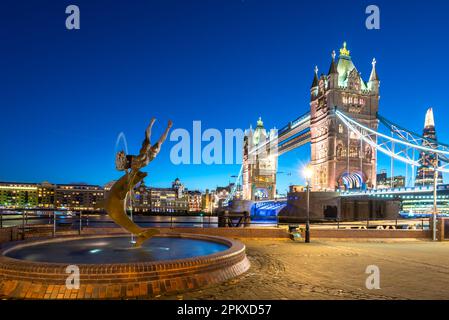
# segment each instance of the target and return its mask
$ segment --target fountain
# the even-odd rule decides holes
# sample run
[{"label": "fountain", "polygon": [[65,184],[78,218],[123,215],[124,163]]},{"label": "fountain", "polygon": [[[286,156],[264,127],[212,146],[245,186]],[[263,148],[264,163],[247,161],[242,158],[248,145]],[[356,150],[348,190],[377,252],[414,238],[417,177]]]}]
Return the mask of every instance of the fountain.
[{"label": "fountain", "polygon": [[[57,298],[74,299],[105,299],[148,298],[164,294],[174,294],[221,282],[239,275],[247,271],[249,267],[249,262],[246,256],[245,247],[241,242],[221,237],[180,233],[160,234],[157,228],[143,228],[134,223],[126,213],[126,201],[134,188],[147,174],[139,171],[156,157],[172,125],[171,120],[164,133],[154,145],[150,144],[151,129],[155,121],[154,117],[148,126],[140,153],[136,156],[128,155],[123,151],[118,152],[116,158],[116,168],[126,172],[112,187],[104,201],[104,207],[110,218],[129,233],[109,235],[65,237],[25,241],[6,244],[0,251],[0,295],[17,298],[53,299]],[[71,270],[79,270],[79,288],[74,288],[67,283]],[[130,243],[129,234],[134,236],[135,241]]]}]

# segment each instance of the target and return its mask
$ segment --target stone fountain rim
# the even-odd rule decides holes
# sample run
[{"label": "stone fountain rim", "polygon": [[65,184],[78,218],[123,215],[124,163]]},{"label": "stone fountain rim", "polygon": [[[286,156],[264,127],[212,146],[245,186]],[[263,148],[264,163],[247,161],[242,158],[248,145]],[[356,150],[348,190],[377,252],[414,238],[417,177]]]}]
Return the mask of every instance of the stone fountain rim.
[{"label": "stone fountain rim", "polygon": [[[123,266],[136,267],[185,264],[192,263],[196,265],[203,264],[210,264],[210,262],[224,259],[228,259],[234,256],[244,253],[246,248],[244,244],[238,240],[217,236],[186,233],[160,233],[153,237],[166,237],[181,238],[199,240],[204,240],[227,245],[228,249],[211,254],[181,259],[152,261],[109,263],[103,264],[99,263],[85,264],[76,264],[80,269],[87,268],[105,268],[117,266]],[[0,266],[5,264],[19,264],[23,266],[49,268],[47,267],[65,268],[71,263],[62,263],[39,261],[31,261],[13,258],[6,255],[9,252],[23,248],[46,243],[54,243],[86,239],[115,238],[129,236],[126,232],[122,234],[106,235],[90,235],[64,236],[55,238],[51,237],[21,241],[15,241],[2,245],[0,249]]]}]

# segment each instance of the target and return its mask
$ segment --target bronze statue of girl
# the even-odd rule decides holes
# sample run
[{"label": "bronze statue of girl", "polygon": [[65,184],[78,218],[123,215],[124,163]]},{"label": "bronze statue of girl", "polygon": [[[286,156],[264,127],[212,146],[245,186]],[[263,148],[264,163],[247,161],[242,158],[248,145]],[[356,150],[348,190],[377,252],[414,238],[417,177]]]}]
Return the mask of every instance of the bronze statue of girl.
[{"label": "bronze statue of girl", "polygon": [[126,212],[126,200],[128,195],[131,194],[134,187],[146,177],[147,173],[142,172],[139,170],[148,165],[157,155],[160,151],[161,146],[166,139],[169,131],[172,126],[172,121],[169,121],[166,129],[158,141],[153,146],[150,139],[152,127],[156,120],[153,118],[146,130],[145,137],[138,155],[127,155],[122,151],[118,152],[116,156],[116,167],[118,171],[127,171],[119,180],[115,182],[105,197],[104,208],[113,221],[137,237],[135,246],[138,247],[147,239],[158,233],[159,229],[149,228],[143,228],[134,223],[128,216]]}]

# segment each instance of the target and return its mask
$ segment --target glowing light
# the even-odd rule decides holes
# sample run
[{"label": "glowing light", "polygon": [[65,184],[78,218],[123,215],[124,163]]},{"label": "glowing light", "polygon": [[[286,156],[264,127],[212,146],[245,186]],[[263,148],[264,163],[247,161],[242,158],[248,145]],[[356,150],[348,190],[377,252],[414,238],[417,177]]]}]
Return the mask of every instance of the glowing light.
[{"label": "glowing light", "polygon": [[89,254],[90,253],[94,254],[103,251],[100,249],[91,249],[93,250],[89,250]]},{"label": "glowing light", "polygon": [[350,56],[350,52],[347,48],[347,45],[346,40],[343,44],[343,48],[340,49],[340,55],[345,56]]},{"label": "glowing light", "polygon": [[105,241],[99,241],[91,244],[93,245],[91,246],[105,246],[109,245],[109,243]]},{"label": "glowing light", "polygon": [[303,173],[303,174],[306,179],[306,180],[310,180],[312,178],[313,174],[313,170],[310,165],[308,165],[304,168]]},{"label": "glowing light", "polygon": [[429,108],[426,113],[425,119],[425,123],[424,127],[426,128],[430,127],[434,127],[435,125],[434,117],[433,113],[433,109],[431,108]]},{"label": "glowing light", "polygon": [[36,191],[37,189],[37,187],[31,187],[15,186],[0,186],[0,189],[5,189],[7,190],[12,189],[21,190]]}]

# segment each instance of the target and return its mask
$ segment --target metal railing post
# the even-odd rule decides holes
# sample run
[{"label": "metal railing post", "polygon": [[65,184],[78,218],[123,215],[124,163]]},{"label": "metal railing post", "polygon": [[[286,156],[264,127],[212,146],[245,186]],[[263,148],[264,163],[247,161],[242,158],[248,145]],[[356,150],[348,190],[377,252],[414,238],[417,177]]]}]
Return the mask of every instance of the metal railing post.
[{"label": "metal railing post", "polygon": [[79,235],[81,235],[82,229],[82,212],[80,209],[79,216]]},{"label": "metal railing post", "polygon": [[22,211],[22,240],[26,239],[25,238],[25,213],[26,212]]},{"label": "metal railing post", "polygon": [[56,235],[56,211],[53,211],[53,229],[52,236],[55,237]]},{"label": "metal railing post", "polygon": [[0,210],[0,228],[3,228],[3,210]]}]

